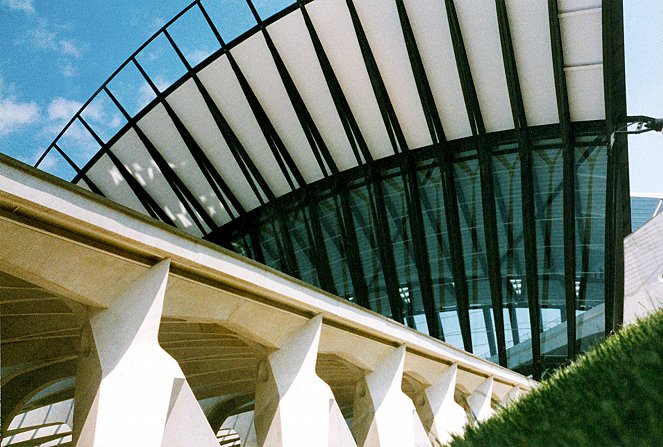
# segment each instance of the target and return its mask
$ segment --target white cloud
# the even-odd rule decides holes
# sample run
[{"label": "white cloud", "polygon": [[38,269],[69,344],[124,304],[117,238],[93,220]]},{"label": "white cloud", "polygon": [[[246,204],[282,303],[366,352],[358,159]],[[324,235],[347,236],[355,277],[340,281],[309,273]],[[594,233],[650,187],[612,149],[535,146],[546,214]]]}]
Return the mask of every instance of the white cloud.
[{"label": "white cloud", "polygon": [[207,50],[201,49],[197,49],[187,55],[187,59],[190,63],[190,64],[194,66],[201,62],[208,57],[211,53],[212,52]]},{"label": "white cloud", "polygon": [[56,33],[49,31],[43,24],[39,27],[29,32],[30,41],[36,48],[55,50],[59,47],[56,42]]},{"label": "white cloud", "polygon": [[[50,102],[47,108],[48,120],[57,126],[64,126],[81,108],[83,104],[81,102],[60,97],[57,97]],[[119,118],[115,116],[109,117],[100,102],[93,101],[85,107],[81,114],[85,120],[90,123],[94,122],[102,125],[112,127],[117,126],[116,122]]]},{"label": "white cloud", "polygon": [[59,97],[51,101],[47,109],[49,121],[67,121],[72,118],[81,107],[83,103]]},{"label": "white cloud", "polygon": [[25,12],[29,14],[34,13],[35,9],[32,0],[1,0],[1,4],[15,10],[19,10]]},{"label": "white cloud", "polygon": [[115,129],[119,128],[122,123],[124,122],[122,118],[119,113],[118,113],[113,116],[108,124],[108,125],[111,129]]},{"label": "white cloud", "polygon": [[76,58],[77,59],[81,57],[82,51],[74,41],[69,39],[59,39],[57,33],[50,30],[45,22],[42,20],[39,26],[28,33],[29,37],[29,42],[36,47],[42,49],[52,50],[63,56]]},{"label": "white cloud", "polygon": [[[98,146],[91,135],[82,124],[76,121],[58,138],[58,145],[66,152],[75,159],[88,159],[98,150]],[[59,134],[67,123],[72,119],[82,106],[81,102],[60,97],[57,97],[50,102],[47,108],[47,119],[44,125],[43,130],[44,134],[52,138]],[[92,111],[89,117],[84,111],[85,120],[95,120],[101,117],[101,112],[95,107],[88,106]]]},{"label": "white cloud", "polygon": [[59,43],[60,51],[63,55],[70,56],[78,59],[81,55],[81,50],[73,41],[69,40],[62,39]]},{"label": "white cloud", "polygon": [[23,38],[16,39],[16,45],[28,45],[38,49],[48,51],[56,55],[58,68],[62,76],[69,78],[75,77],[78,73],[74,61],[82,57],[83,51],[74,40],[66,38],[62,38],[45,19],[37,18],[37,27],[27,31]]},{"label": "white cloud", "polygon": [[0,137],[13,132],[21,127],[32,124],[36,121],[39,115],[39,109],[36,103],[32,102],[20,102],[10,98],[0,99]]},{"label": "white cloud", "polygon": [[72,63],[66,63],[65,65],[61,67],[61,74],[65,77],[69,78],[74,77],[77,75],[77,71],[75,67]]},{"label": "white cloud", "polygon": [[155,32],[161,28],[166,22],[166,20],[161,17],[157,17],[152,20],[152,22],[151,26],[154,30],[154,32]]},{"label": "white cloud", "polygon": [[39,106],[34,102],[21,102],[11,93],[13,86],[6,86],[0,77],[0,137],[7,135],[17,130],[22,127],[32,124],[37,121],[39,114]]}]

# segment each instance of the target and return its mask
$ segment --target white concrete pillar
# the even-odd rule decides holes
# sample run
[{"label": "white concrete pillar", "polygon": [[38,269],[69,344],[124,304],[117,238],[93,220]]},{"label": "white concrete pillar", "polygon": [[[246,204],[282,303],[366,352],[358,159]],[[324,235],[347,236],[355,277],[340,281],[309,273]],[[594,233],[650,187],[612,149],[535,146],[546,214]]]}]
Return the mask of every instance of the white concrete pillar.
[{"label": "white concrete pillar", "polygon": [[477,422],[481,422],[491,417],[494,413],[494,412],[491,406],[491,400],[493,392],[494,378],[491,376],[481,383],[473,393],[469,397],[467,401],[470,411],[472,412],[473,420]]},{"label": "white concrete pillar", "polygon": [[433,446],[439,446],[447,444],[454,434],[463,434],[467,421],[467,415],[462,406],[455,402],[454,398],[456,386],[457,370],[457,364],[452,364],[447,371],[440,375],[432,385],[419,392],[415,397],[416,408],[424,427]]},{"label": "white concrete pillar", "polygon": [[94,311],[81,337],[81,350],[78,367],[74,414],[74,445],[101,447],[131,446],[150,447],[218,446],[217,440],[176,361],[158,345],[158,334],[170,262],[164,260],[146,272],[114,300],[108,309]]},{"label": "white concrete pillar", "polygon": [[502,409],[506,407],[515,401],[519,399],[521,391],[520,386],[516,385],[508,392],[500,402],[499,405]]},{"label": "white concrete pillar", "polygon": [[397,447],[430,446],[419,418],[412,402],[402,391],[401,387],[406,348],[402,345],[387,356],[377,368],[366,376],[356,387],[353,417],[353,430],[358,446],[375,447]]},{"label": "white concrete pillar", "polygon": [[259,363],[256,387],[255,412],[255,428],[259,446],[274,447],[296,447],[325,446],[352,447],[356,446],[329,387],[315,372],[323,316],[319,315],[305,324],[303,328],[289,338],[279,350],[270,354]]}]

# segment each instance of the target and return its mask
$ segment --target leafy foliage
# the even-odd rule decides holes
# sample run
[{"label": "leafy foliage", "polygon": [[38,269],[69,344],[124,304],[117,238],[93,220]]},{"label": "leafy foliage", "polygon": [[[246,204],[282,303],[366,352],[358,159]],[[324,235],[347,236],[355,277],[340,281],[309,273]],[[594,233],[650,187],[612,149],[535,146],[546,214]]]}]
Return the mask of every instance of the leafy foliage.
[{"label": "leafy foliage", "polygon": [[636,324],[616,333],[572,364],[556,373],[538,388],[491,419],[477,426],[469,427],[463,438],[456,438],[451,447],[519,446],[663,446],[663,311],[659,311]]}]

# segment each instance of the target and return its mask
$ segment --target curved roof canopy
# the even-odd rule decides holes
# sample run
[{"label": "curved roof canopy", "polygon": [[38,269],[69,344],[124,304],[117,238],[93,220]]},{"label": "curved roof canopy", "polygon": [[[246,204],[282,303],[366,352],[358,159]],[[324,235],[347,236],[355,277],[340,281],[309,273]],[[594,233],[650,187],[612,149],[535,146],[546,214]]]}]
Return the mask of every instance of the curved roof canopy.
[{"label": "curved roof canopy", "polygon": [[[319,203],[333,190],[339,230],[322,239],[346,238],[363,222],[347,217],[359,208],[349,185],[360,177],[367,193],[366,223],[373,233],[355,254],[342,252],[345,273],[334,272],[331,247],[314,249],[309,258],[312,279],[304,275],[295,240],[276,241],[282,269],[400,320],[420,314],[427,316],[421,328],[441,338],[445,332],[435,313],[449,307],[434,289],[438,283],[453,289],[461,330],[457,344],[477,350],[471,339],[470,307],[486,305],[485,329],[496,324],[497,348],[487,339],[485,356],[495,355],[506,365],[505,314],[510,287],[529,290],[522,304],[530,309],[528,326],[535,335],[546,325],[535,309],[556,306],[561,320],[569,318],[569,340],[575,337],[575,312],[581,273],[599,275],[602,301],[605,275],[617,274],[611,249],[606,251],[605,266],[597,253],[613,243],[614,225],[621,225],[619,212],[604,228],[604,217],[620,207],[614,202],[620,159],[608,157],[604,140],[616,119],[625,114],[622,18],[620,1],[440,0],[302,0],[272,15],[246,1],[232,15],[239,18],[243,10],[254,23],[238,37],[215,2],[195,1],[140,48],[82,108],[37,164],[115,201],[200,236],[210,238],[267,262],[268,254],[255,251],[269,236],[252,234],[245,228],[276,221],[276,233],[287,233],[293,228],[284,211],[293,200]],[[301,237],[317,240],[326,230],[310,207],[299,219],[308,228]],[[382,273],[381,286],[360,285],[358,275],[371,276],[366,259],[373,255]],[[439,205],[418,197],[424,182],[431,179]],[[415,279],[405,281],[399,258],[411,256]],[[393,251],[400,230],[402,242],[413,241],[410,255]],[[403,199],[403,209],[395,214],[384,200],[391,194]],[[415,253],[443,234],[440,252]],[[590,240],[578,226],[588,224],[606,239]],[[401,178],[398,192],[390,192],[385,180],[389,175]],[[500,171],[510,173],[512,190],[498,180]],[[559,287],[554,294],[544,283],[557,275]],[[584,194],[598,189],[609,192],[600,199]],[[396,215],[412,217],[399,231]],[[591,204],[601,209],[601,218],[593,222]],[[514,322],[511,344],[521,337]],[[549,247],[545,255],[536,253],[536,246]],[[441,213],[438,222],[431,218],[433,209]],[[517,225],[515,240],[507,227]],[[411,287],[419,298],[408,301]],[[612,311],[605,321],[612,327]],[[603,179],[586,185],[588,178]]]}]

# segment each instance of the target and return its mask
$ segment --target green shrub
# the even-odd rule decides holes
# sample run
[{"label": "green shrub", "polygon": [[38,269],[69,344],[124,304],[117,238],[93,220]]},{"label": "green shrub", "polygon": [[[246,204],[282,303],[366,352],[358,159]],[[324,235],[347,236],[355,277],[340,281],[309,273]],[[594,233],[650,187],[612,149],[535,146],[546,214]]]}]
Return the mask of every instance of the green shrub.
[{"label": "green shrub", "polygon": [[569,366],[556,373],[538,388],[491,419],[477,426],[469,427],[463,438],[455,439],[451,445],[456,447],[516,446],[663,446],[663,310],[613,335]]}]

